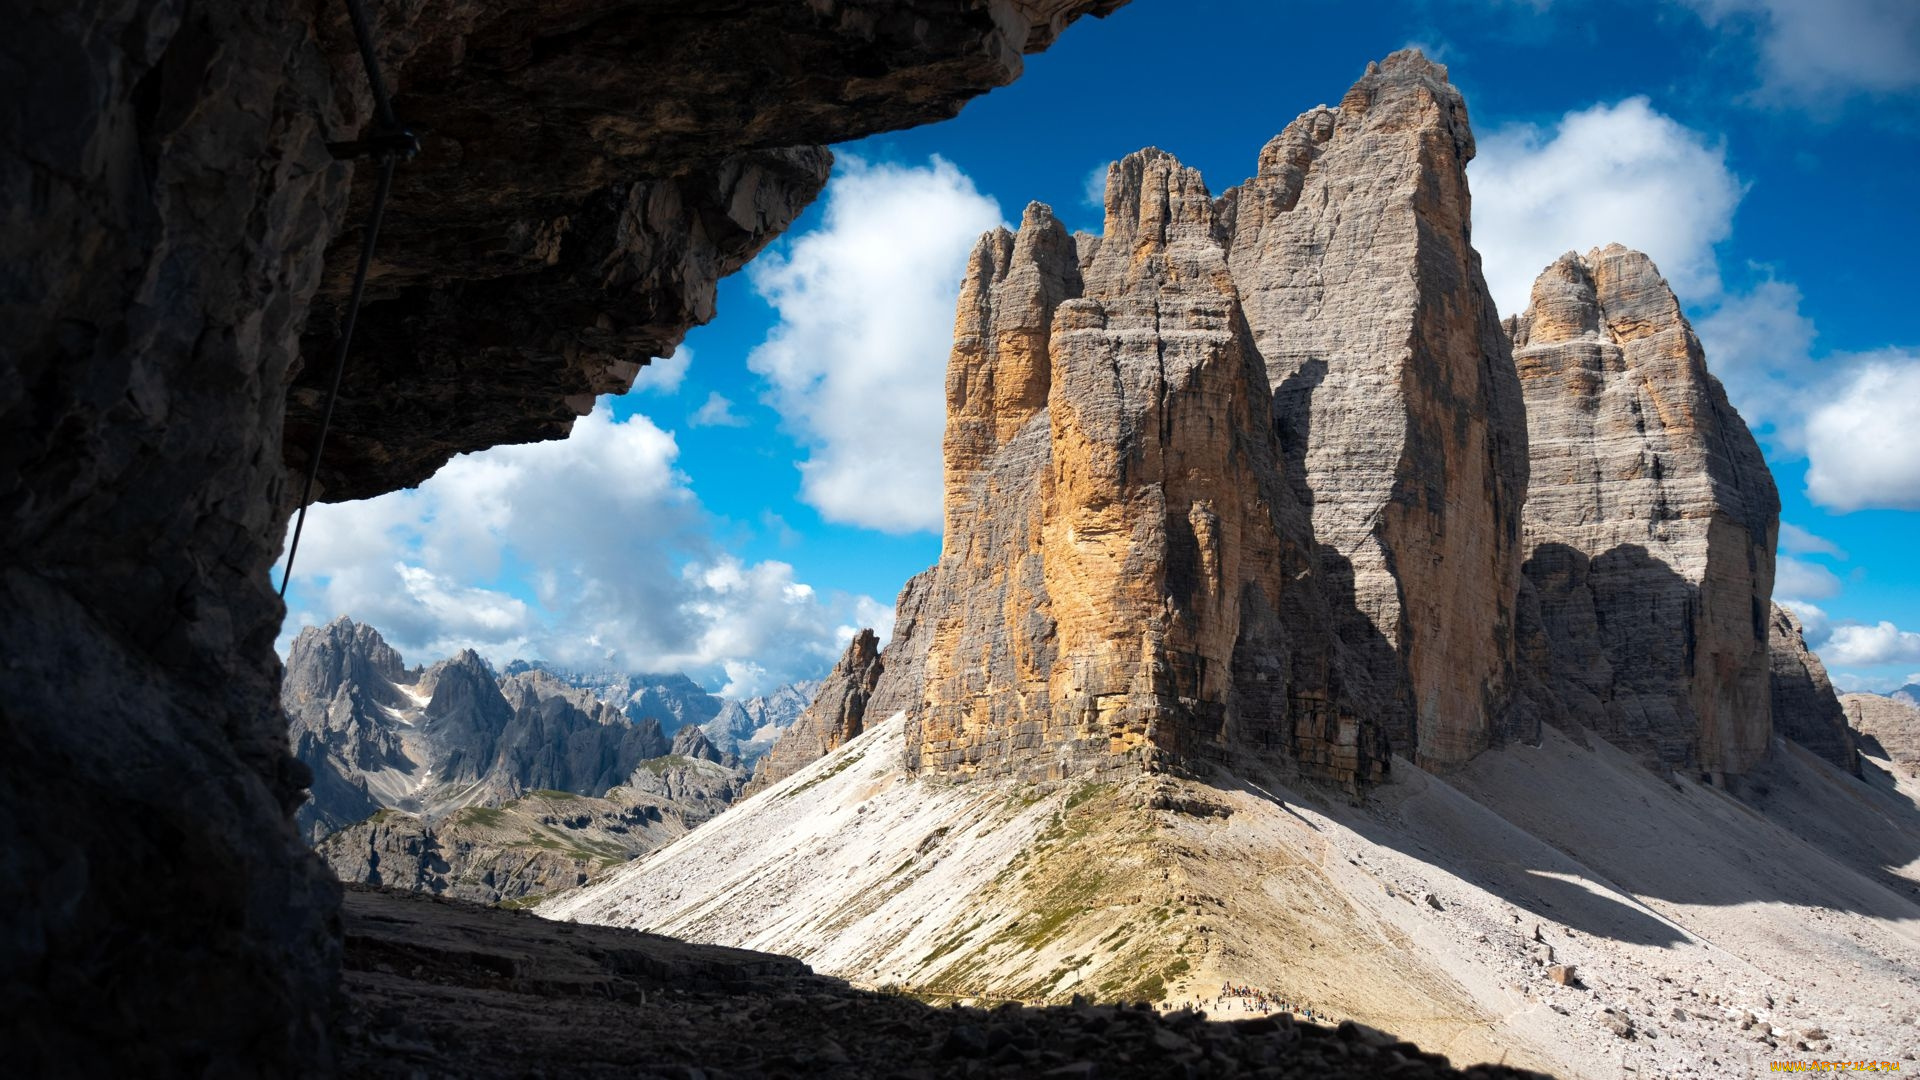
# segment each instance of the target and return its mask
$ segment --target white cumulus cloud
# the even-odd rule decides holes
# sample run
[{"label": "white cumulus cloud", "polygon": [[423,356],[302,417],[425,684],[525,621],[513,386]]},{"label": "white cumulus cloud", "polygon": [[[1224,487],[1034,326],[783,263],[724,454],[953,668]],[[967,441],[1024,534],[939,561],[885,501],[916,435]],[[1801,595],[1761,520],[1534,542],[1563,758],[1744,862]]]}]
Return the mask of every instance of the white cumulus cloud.
[{"label": "white cumulus cloud", "polygon": [[1743,294],[1727,296],[1695,326],[1712,370],[1724,383],[1730,399],[1754,433],[1782,453],[1797,454],[1804,450],[1802,423],[1807,401],[1806,387],[1818,379],[1822,371],[1811,355],[1816,334],[1814,323],[1801,312],[1802,295],[1797,285],[1769,278]]},{"label": "white cumulus cloud", "polygon": [[1809,646],[1817,651],[1819,643],[1824,642],[1831,630],[1831,624],[1827,613],[1818,606],[1803,601],[1776,595],[1776,601],[1779,605],[1792,611],[1801,621],[1804,637]]},{"label": "white cumulus cloud", "polygon": [[633,392],[671,394],[677,392],[691,364],[693,353],[691,349],[682,346],[666,357],[652,359],[636,376],[632,388]]},{"label": "white cumulus cloud", "polygon": [[1863,666],[1894,664],[1920,663],[1920,633],[1900,630],[1892,622],[1881,621],[1872,625],[1839,625],[1832,628],[1824,643],[1816,650],[1827,664]]},{"label": "white cumulus cloud", "polygon": [[1920,510],[1920,355],[1895,349],[1856,358],[1851,376],[1833,398],[1813,410],[1806,420],[1807,490],[1812,500],[1835,510],[1848,511],[1872,507]]},{"label": "white cumulus cloud", "polygon": [[698,427],[743,427],[747,425],[747,420],[732,411],[732,401],[718,392],[710,392],[706,400],[688,419],[689,426]]},{"label": "white cumulus cloud", "polygon": [[961,274],[966,256],[980,233],[1003,223],[999,206],[950,163],[935,156],[926,166],[877,164],[843,156],[827,189],[823,224],[752,264],[749,278],[778,314],[778,322],[747,362],[772,385],[768,398],[807,449],[800,495],[828,520],[896,532],[939,529],[941,522],[941,442],[945,419],[944,376]]},{"label": "white cumulus cloud", "polygon": [[1535,277],[1561,254],[1617,242],[1650,255],[1685,303],[1717,296],[1722,288],[1713,246],[1726,238],[1745,187],[1729,168],[1722,146],[1654,109],[1644,96],[1568,113],[1550,129],[1532,125],[1507,126],[1482,137],[1470,173],[1474,197],[1473,241],[1482,255],[1489,286],[1502,316],[1525,310]]},{"label": "white cumulus cloud", "polygon": [[1825,599],[1838,595],[1842,587],[1840,579],[1824,566],[1783,555],[1776,560],[1775,592],[1776,596],[1805,600]]},{"label": "white cumulus cloud", "polygon": [[1761,64],[1761,99],[1819,110],[1829,104],[1823,97],[1853,93],[1886,94],[1920,89],[1920,5],[1910,0],[1685,0],[1710,24],[1754,36]]},{"label": "white cumulus cloud", "polygon": [[1847,554],[1834,543],[1792,523],[1782,522],[1780,526],[1779,543],[1780,550],[1796,554],[1819,554],[1845,559]]},{"label": "white cumulus cloud", "polygon": [[1104,211],[1107,178],[1110,168],[1111,162],[1102,162],[1091,169],[1083,179],[1082,205],[1097,210]]},{"label": "white cumulus cloud", "polygon": [[820,675],[839,654],[839,626],[872,601],[864,597],[822,597],[783,562],[746,563],[715,545],[708,516],[675,463],[679,452],[674,436],[640,414],[616,421],[604,400],[565,440],[504,447],[457,457],[421,486],[359,502],[314,506],[310,512],[290,595],[288,631],[345,614],[377,627],[410,661],[429,662],[470,646],[497,663],[519,657],[726,678],[729,692],[756,693],[793,679]]}]

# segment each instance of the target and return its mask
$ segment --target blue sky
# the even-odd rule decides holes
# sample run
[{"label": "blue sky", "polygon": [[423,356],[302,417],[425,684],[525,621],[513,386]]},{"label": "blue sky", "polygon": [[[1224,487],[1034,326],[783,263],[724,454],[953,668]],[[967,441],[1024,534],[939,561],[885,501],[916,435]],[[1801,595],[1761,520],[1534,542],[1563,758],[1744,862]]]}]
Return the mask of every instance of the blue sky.
[{"label": "blue sky", "polygon": [[896,590],[939,556],[939,448],[944,372],[961,261],[978,233],[1044,200],[1072,226],[1098,230],[1097,182],[1107,162],[1142,146],[1159,145],[1202,171],[1216,192],[1246,178],[1263,143],[1301,111],[1337,100],[1370,60],[1412,44],[1447,64],[1466,96],[1481,150],[1471,170],[1476,240],[1503,315],[1523,306],[1528,282],[1560,252],[1619,241],[1650,252],[1676,287],[1734,401],[1766,446],[1785,505],[1779,597],[1793,601],[1838,682],[1869,689],[1920,680],[1920,313],[1911,245],[1920,232],[1920,4],[1909,0],[1577,0],[1371,3],[1297,2],[1137,0],[1107,20],[1079,22],[1015,84],[972,102],[955,121],[845,144],[829,191],[764,258],[720,286],[719,317],[557,443],[464,456],[418,490],[313,512],[292,591],[289,630],[346,612],[374,623],[414,661],[470,644],[498,661],[521,655],[640,669],[684,669],[714,688],[744,694],[825,669],[855,625],[887,626]]}]

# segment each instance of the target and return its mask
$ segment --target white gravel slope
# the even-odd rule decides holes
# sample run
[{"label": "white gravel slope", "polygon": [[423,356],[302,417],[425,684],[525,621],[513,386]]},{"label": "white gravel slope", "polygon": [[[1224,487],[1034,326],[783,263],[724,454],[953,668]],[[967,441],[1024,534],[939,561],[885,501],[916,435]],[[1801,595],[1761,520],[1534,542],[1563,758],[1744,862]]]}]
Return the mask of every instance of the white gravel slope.
[{"label": "white gravel slope", "polygon": [[[904,720],[899,716],[645,859],[539,909],[543,916],[649,929],[695,940],[787,953],[854,981],[938,986],[959,971],[983,997],[1033,986],[1036,971],[1055,997],[1093,986],[1104,970],[1140,955],[1105,945],[1122,928],[1139,928],[1168,967],[1167,1001],[1211,1000],[1223,981],[1258,986],[1324,1014],[1379,1026],[1464,1062],[1501,1058],[1575,1077],[1746,1075],[1785,1060],[1901,1060],[1906,1072],[1920,1049],[1919,815],[1912,792],[1878,771],[1862,783],[1783,743],[1743,801],[1681,777],[1658,777],[1602,741],[1548,731],[1542,745],[1492,751],[1444,780],[1396,760],[1393,781],[1356,806],[1337,795],[1219,772],[1204,783],[1156,778],[1116,790],[1111,834],[1063,829],[1081,785],[1045,793],[911,777],[902,769]],[[1041,884],[1068,862],[1061,844],[1097,845],[1095,864],[1118,867],[1067,926],[1017,956],[1012,946],[1043,909]],[[1208,812],[1147,811],[1140,793],[1171,788]],[[1573,963],[1577,986],[1549,980],[1548,963]]]}]

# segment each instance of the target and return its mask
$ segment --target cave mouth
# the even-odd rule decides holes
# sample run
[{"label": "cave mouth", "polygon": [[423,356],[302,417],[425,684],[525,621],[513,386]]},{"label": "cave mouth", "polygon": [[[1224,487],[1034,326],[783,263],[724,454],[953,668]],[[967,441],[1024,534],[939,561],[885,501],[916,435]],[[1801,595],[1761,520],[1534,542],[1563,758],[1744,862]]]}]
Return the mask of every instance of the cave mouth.
[{"label": "cave mouth", "polygon": [[[1,630],[10,654],[0,673],[0,837],[9,856],[0,889],[14,898],[0,971],[6,1040],[27,1073],[207,1072],[296,1074],[328,1071],[339,966],[338,887],[291,824],[309,778],[290,755],[275,642],[287,620],[272,572],[309,470],[327,506],[413,487],[465,451],[551,439],[590,420],[595,401],[635,382],[638,356],[670,357],[688,329],[712,319],[718,286],[792,224],[825,186],[833,144],[953,116],[967,99],[1008,83],[1080,15],[1110,13],[1119,0],[957,5],[914,19],[865,18],[865,7],[752,2],[720,10],[645,0],[581,9],[479,3],[457,12],[369,3],[372,52],[421,153],[397,167],[337,399],[329,385],[375,185],[360,164],[337,164],[328,145],[382,138],[347,4],[272,10],[239,1],[82,3],[25,23],[5,79],[23,106],[0,119],[0,167],[10,213],[1,293],[11,330],[0,387]],[[381,531],[365,519],[352,531],[305,529],[295,573]],[[455,606],[467,595],[417,574],[398,585]],[[330,399],[333,413],[317,468],[312,447]]]}]

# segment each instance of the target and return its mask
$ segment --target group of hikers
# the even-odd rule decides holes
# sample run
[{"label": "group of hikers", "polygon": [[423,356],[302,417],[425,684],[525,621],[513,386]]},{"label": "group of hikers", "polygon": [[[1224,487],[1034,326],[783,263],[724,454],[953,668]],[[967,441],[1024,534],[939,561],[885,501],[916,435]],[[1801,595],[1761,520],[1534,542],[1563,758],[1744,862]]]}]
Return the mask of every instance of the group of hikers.
[{"label": "group of hikers", "polygon": [[1309,1021],[1330,1022],[1324,1011],[1318,1012],[1310,1005],[1289,1000],[1263,988],[1227,983],[1223,983],[1219,992],[1213,1000],[1195,999],[1166,1003],[1165,1007],[1170,1010],[1184,1009],[1198,1011],[1206,1008],[1216,1012],[1241,1012],[1263,1015],[1279,1012],[1291,1013]]}]

